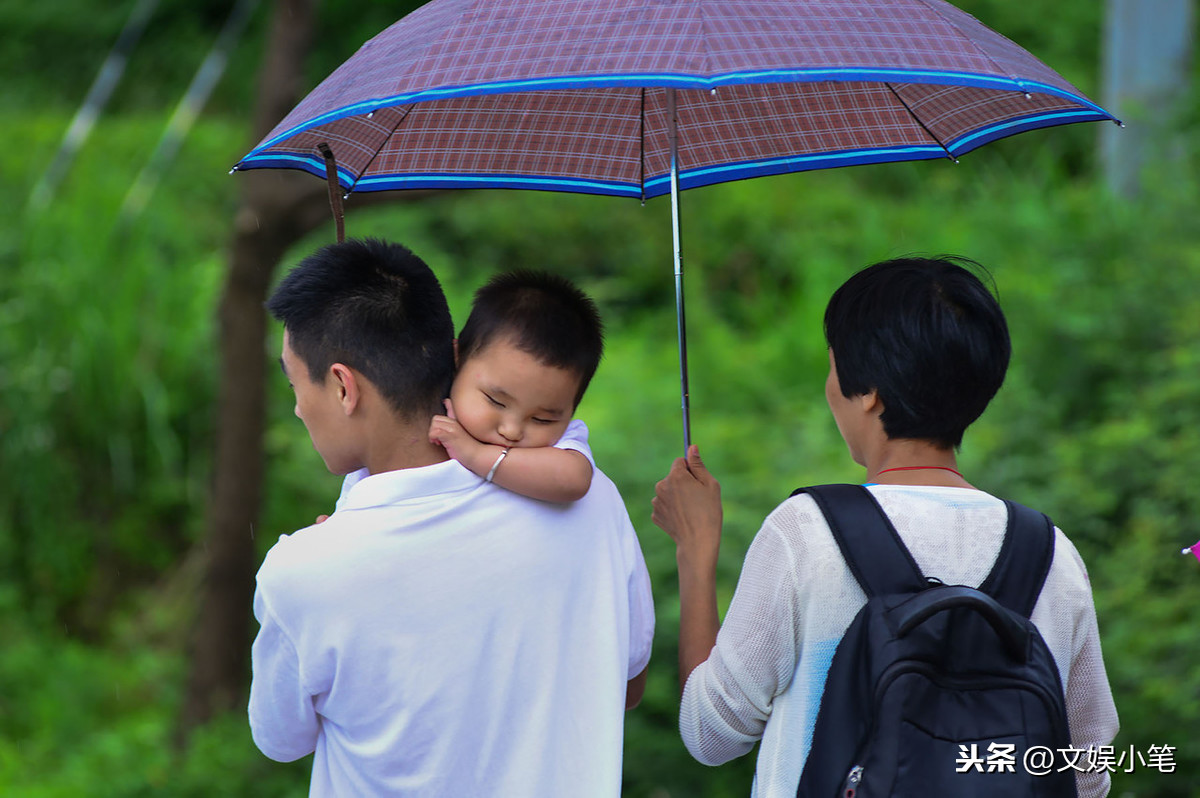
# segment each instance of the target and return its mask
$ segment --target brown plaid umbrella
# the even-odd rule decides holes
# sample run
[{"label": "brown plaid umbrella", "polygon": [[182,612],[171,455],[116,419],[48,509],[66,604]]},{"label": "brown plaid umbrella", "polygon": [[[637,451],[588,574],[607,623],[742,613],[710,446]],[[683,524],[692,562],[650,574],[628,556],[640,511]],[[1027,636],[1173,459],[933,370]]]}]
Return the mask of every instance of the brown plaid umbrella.
[{"label": "brown plaid umbrella", "polygon": [[306,97],[236,168],[296,168],[335,178],[347,192],[418,188],[522,188],[639,197],[672,194],[685,446],[690,437],[677,191],[741,178],[876,162],[956,157],[990,141],[1034,128],[1114,118],[1029,53],[943,0],[433,0],[373,38]]}]

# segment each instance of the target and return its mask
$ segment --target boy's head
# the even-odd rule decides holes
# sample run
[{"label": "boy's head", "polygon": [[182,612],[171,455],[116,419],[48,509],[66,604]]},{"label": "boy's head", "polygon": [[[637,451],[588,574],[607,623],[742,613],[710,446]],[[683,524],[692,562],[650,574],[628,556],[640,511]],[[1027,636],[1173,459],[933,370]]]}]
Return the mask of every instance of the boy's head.
[{"label": "boy's head", "polygon": [[297,409],[320,451],[314,424],[302,416],[301,388],[325,386],[327,377],[345,366],[368,380],[400,418],[420,422],[439,412],[454,375],[453,326],[442,288],[428,266],[405,247],[377,240],[352,240],[326,246],[304,259],[281,282],[267,302],[267,309],[285,326],[284,367],[297,392]]},{"label": "boy's head", "polygon": [[938,258],[903,258],[880,263],[856,273],[835,292],[826,309],[824,327],[842,393],[848,398],[876,391],[884,409],[880,420],[889,439],[923,439],[947,449],[959,446],[966,428],[980,415],[1003,383],[1011,351],[1007,324],[998,303],[979,278],[961,264],[982,268],[963,258],[942,257]]},{"label": "boy's head", "polygon": [[603,326],[595,303],[568,280],[549,273],[521,270],[496,276],[476,292],[472,311],[457,340],[459,372],[451,395],[457,417],[467,431],[480,440],[505,445],[552,445],[565,429],[598,366],[603,351]]}]

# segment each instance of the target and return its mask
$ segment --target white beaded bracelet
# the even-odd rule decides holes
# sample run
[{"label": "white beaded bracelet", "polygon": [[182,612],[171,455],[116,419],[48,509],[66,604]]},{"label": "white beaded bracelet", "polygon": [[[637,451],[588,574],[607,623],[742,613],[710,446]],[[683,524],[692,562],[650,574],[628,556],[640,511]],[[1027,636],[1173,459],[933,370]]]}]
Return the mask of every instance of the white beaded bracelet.
[{"label": "white beaded bracelet", "polygon": [[500,454],[485,477],[486,482],[491,483],[498,468],[509,452],[511,447],[506,447]]}]

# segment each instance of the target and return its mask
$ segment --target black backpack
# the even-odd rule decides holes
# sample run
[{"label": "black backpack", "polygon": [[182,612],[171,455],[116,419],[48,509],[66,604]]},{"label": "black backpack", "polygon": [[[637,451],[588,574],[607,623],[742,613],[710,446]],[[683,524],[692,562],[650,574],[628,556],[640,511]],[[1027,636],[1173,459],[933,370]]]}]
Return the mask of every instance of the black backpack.
[{"label": "black backpack", "polygon": [[[924,577],[875,498],[862,485],[828,485],[798,489],[812,496],[824,514],[845,559],[869,599],[844,634],[832,661],[797,794],[799,798],[1024,798],[1028,796],[1076,797],[1074,772],[1060,763],[1070,739],[1060,676],[1051,653],[1030,618],[1054,553],[1054,528],[1047,516],[1006,500],[1009,524],[996,564],[979,589],[948,585]],[[1038,747],[1039,758],[1048,753],[1052,763],[1026,761],[1026,751]]]}]

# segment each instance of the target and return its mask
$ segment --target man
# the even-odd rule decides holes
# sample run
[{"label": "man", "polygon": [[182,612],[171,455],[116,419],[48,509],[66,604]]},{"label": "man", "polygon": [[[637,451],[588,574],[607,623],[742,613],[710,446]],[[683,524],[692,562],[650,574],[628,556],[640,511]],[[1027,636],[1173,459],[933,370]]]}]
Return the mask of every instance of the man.
[{"label": "man", "polygon": [[323,248],[296,266],[270,298],[267,308],[285,325],[281,364],[296,394],[296,411],[329,470],[344,475],[364,468],[369,475],[352,485],[326,522],[280,537],[260,569],[254,607],[261,628],[254,645],[249,717],[256,745],[271,758],[288,762],[315,751],[311,788],[313,796],[619,796],[624,709],[640,700],[653,630],[653,612],[644,560],[621,499],[611,481],[597,470],[587,495],[572,504],[542,503],[519,496],[471,473],[428,438],[431,419],[440,412],[454,372],[451,320],[439,283],[424,263],[403,247],[378,241],[349,241]]}]

